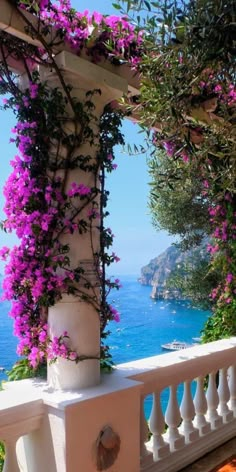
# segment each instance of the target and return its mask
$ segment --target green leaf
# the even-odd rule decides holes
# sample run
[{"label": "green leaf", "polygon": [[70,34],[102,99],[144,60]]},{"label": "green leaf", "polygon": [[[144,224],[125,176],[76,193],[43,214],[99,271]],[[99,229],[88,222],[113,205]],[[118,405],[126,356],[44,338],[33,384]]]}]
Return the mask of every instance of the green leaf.
[{"label": "green leaf", "polygon": [[112,4],[112,5],[114,9],[120,10],[121,8],[119,4],[115,3]]},{"label": "green leaf", "polygon": [[146,7],[148,10],[149,11],[151,11],[151,8],[150,3],[146,0],[144,0],[144,3]]}]

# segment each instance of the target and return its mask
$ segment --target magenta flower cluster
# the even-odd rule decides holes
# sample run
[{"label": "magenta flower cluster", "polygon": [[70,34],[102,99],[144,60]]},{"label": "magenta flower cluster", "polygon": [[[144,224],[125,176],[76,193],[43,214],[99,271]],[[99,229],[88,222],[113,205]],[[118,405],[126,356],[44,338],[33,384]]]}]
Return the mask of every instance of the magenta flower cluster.
[{"label": "magenta flower cluster", "polygon": [[[4,194],[6,202],[4,209],[7,218],[4,223],[4,229],[8,232],[15,231],[20,241],[19,246],[15,246],[11,251],[3,247],[0,253],[4,261],[9,256],[9,261],[5,268],[5,278],[3,283],[4,293],[4,299],[13,300],[10,314],[14,319],[14,333],[20,340],[17,350],[19,355],[27,354],[33,367],[43,360],[47,351],[48,338],[47,331],[47,324],[44,313],[50,297],[55,300],[66,287],[66,273],[59,274],[53,269],[65,258],[60,253],[61,246],[58,240],[53,247],[48,244],[48,240],[58,226],[58,219],[60,215],[60,206],[57,202],[64,202],[66,198],[60,191],[58,181],[53,183],[43,175],[31,176],[34,165],[32,153],[32,146],[37,146],[37,135],[39,122],[21,121],[12,130],[14,136],[11,140],[16,142],[19,152],[11,163],[13,170],[4,187]],[[38,84],[31,83],[27,96],[23,97],[22,104],[17,110],[22,112],[23,108],[33,109],[33,101],[37,98]]]},{"label": "magenta flower cluster", "polygon": [[[63,234],[89,231],[92,220],[96,219],[99,226],[100,214],[93,202],[98,190],[81,183],[72,182],[66,193],[63,189],[63,183],[62,179],[47,172],[47,168],[38,168],[38,163],[35,159],[35,150],[42,146],[39,134],[40,122],[29,120],[29,116],[37,114],[37,110],[39,94],[43,93],[46,85],[31,83],[22,99],[22,103],[18,107],[19,116],[25,116],[25,121],[21,118],[12,131],[13,136],[10,140],[17,144],[19,152],[11,162],[13,170],[4,186],[5,205],[4,209],[6,216],[3,226],[7,232],[15,231],[20,241],[19,245],[12,248],[3,247],[0,251],[0,256],[4,261],[8,260],[5,269],[5,278],[3,284],[4,293],[3,298],[12,301],[10,316],[14,318],[14,334],[20,338],[17,350],[19,355],[26,355],[34,369],[40,363],[47,359],[54,360],[59,356],[77,362],[81,356],[69,347],[68,335],[64,333],[58,338],[50,339],[48,335],[47,314],[47,308],[61,298],[62,293],[77,293],[74,284],[79,278],[77,271],[71,270],[68,255],[69,247],[61,243],[57,236]],[[106,315],[106,320],[112,320],[119,321],[119,314],[111,305],[107,304]],[[106,166],[112,171],[114,157],[110,152]],[[118,262],[119,258],[113,252],[110,256],[106,256],[109,263]],[[111,287],[119,287],[119,281],[112,282],[106,279],[106,284]],[[82,219],[77,217],[85,204],[87,209]],[[104,231],[107,235],[110,245],[112,237],[110,228]],[[49,142],[49,138],[45,128],[43,141]],[[46,145],[44,152],[50,152]]]},{"label": "magenta flower cluster", "polygon": [[230,192],[226,192],[221,203],[209,208],[210,221],[214,230],[212,236],[215,243],[214,245],[208,243],[208,251],[213,255],[221,254],[224,258],[224,278],[218,286],[212,290],[211,297],[220,307],[224,304],[228,305],[232,303],[236,295],[236,283],[235,262],[236,232],[236,212],[233,203],[233,198]]},{"label": "magenta flower cluster", "polygon": [[[53,26],[55,31],[57,31],[59,36],[63,38],[73,50],[77,54],[85,53],[92,57],[93,61],[98,62],[105,58],[127,61],[134,66],[139,62],[142,54],[143,32],[136,32],[134,26],[129,23],[128,18],[114,15],[103,15],[97,11],[90,13],[87,9],[83,12],[76,12],[72,7],[70,0],[61,0],[53,1],[41,0],[39,3],[41,21],[43,21],[46,25]],[[26,9],[25,2],[19,5]]]}]

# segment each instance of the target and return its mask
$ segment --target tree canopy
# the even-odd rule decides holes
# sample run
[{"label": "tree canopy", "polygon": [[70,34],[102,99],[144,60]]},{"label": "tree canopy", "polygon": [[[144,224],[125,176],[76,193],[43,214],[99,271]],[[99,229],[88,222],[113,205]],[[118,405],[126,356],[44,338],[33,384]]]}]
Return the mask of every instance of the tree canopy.
[{"label": "tree canopy", "polygon": [[149,172],[151,179],[150,183],[151,187],[149,205],[152,214],[153,224],[158,230],[162,229],[166,230],[173,235],[178,235],[179,244],[184,251],[200,244],[205,237],[210,234],[210,227],[208,215],[209,199],[202,195],[203,184],[189,167],[180,165],[178,160],[166,159],[166,155],[161,152],[155,152],[154,156],[148,160]]},{"label": "tree canopy", "polygon": [[148,130],[148,135],[155,149],[151,163],[153,182],[150,202],[155,224],[166,228],[172,233],[177,232],[189,242],[206,231],[211,234],[211,241],[208,245],[212,268],[221,274],[220,280],[209,295],[214,303],[214,315],[206,330],[207,340],[215,339],[224,335],[236,334],[236,262],[236,89],[235,85],[236,69],[236,5],[234,0],[205,0],[173,1],[121,0],[119,5],[123,12],[129,15],[138,28],[144,28],[145,52],[139,67],[141,75],[141,92],[134,102],[128,101],[127,109],[131,112],[139,114],[141,125]]}]

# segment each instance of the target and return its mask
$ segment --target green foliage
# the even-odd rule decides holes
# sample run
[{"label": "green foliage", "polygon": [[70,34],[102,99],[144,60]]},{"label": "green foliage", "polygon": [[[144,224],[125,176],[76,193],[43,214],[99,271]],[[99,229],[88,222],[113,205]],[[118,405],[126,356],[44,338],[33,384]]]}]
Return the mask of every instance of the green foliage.
[{"label": "green foliage", "polygon": [[201,57],[201,63],[211,61],[215,59],[220,60],[228,61],[235,56],[235,25],[236,5],[234,0],[229,0],[226,2],[223,0],[161,0],[157,1],[137,0],[118,0],[113,6],[124,14],[128,14],[135,23],[144,29],[146,34],[155,39],[158,44],[170,44],[179,47],[187,40],[189,48],[192,48],[191,53],[196,46],[203,54]]},{"label": "green foliage", "polygon": [[191,252],[187,261],[180,263],[170,275],[167,281],[168,288],[173,288],[180,289],[184,297],[191,299],[194,303],[204,309],[212,309],[212,302],[209,298],[209,294],[216,285],[219,278],[216,271],[211,267],[209,257],[206,251],[207,240],[206,237],[210,232],[210,227],[208,214],[209,198],[202,197],[202,184],[201,180],[197,178],[193,168],[178,160],[166,159],[166,156],[160,152],[149,159],[149,171],[151,178],[150,207],[154,226],[159,230],[164,229],[170,234],[178,236],[181,240],[178,244],[183,251],[185,251],[195,247],[201,245],[199,249]]},{"label": "green foliage", "polygon": [[[236,161],[235,120],[235,107],[227,104],[215,92],[215,87],[221,83],[222,93],[227,95],[229,85],[235,83],[235,68],[236,64],[234,51],[235,41],[235,13],[236,5],[234,0],[228,2],[207,0],[199,0],[187,2],[170,2],[161,0],[155,9],[150,1],[151,10],[143,20],[143,25],[146,36],[146,50],[140,68],[142,75],[141,95],[139,99],[140,103],[133,106],[134,110],[137,106],[140,113],[140,121],[144,127],[148,125],[157,129],[159,144],[166,139],[172,139],[184,149],[195,155],[194,165],[205,166],[207,159],[211,159],[211,168],[206,169],[211,178],[213,192],[227,191],[235,191]],[[138,9],[147,9],[144,1],[136,2],[123,1],[122,5],[126,4],[129,11],[134,7],[134,23],[136,18]],[[207,87],[201,87],[201,83],[208,83]],[[181,151],[176,158],[180,159]]]},{"label": "green foliage", "polygon": [[9,382],[10,381],[22,380],[24,379],[37,377],[41,377],[46,378],[46,364],[39,364],[37,368],[33,369],[28,360],[27,358],[17,361],[10,371],[7,372]]},{"label": "green foliage", "polygon": [[185,262],[181,264],[178,264],[177,268],[172,272],[167,280],[167,287],[172,288],[180,289],[184,297],[191,299],[193,303],[203,309],[210,310],[212,309],[212,301],[209,297],[209,294],[217,284],[221,276],[212,267],[206,252],[199,249]]},{"label": "green foliage", "polygon": [[232,336],[236,336],[236,319],[235,315],[236,311],[236,298],[228,305],[223,303],[222,306],[217,308],[214,313],[207,321],[202,332],[202,341],[205,342],[215,341],[223,338],[227,338]]},{"label": "green foliage", "polygon": [[5,455],[5,451],[3,443],[0,443],[0,472],[4,471],[3,470],[4,461]]},{"label": "green foliage", "polygon": [[[141,95],[126,105],[129,113],[139,113],[141,125],[148,129],[147,134],[152,140],[155,147],[149,165],[152,180],[150,202],[154,225],[159,229],[166,229],[172,234],[180,235],[183,246],[190,247],[196,244],[211,231],[212,237],[210,268],[205,262],[197,265],[193,271],[186,267],[182,267],[184,281],[180,279],[179,274],[175,274],[175,283],[181,284],[186,291],[199,298],[214,286],[211,296],[214,303],[214,316],[207,323],[204,335],[205,341],[235,334],[235,287],[236,273],[235,226],[236,204],[236,91],[235,87],[236,65],[236,0],[201,0],[177,1],[161,0],[157,2],[142,0],[120,0],[119,4],[130,16],[138,28],[143,28],[146,47],[140,66],[141,78]],[[149,128],[154,128],[153,135]],[[201,278],[205,284],[201,284]]]},{"label": "green foliage", "polygon": [[184,251],[201,243],[204,237],[210,232],[210,228],[208,214],[209,199],[201,195],[202,187],[202,183],[197,177],[193,169],[177,160],[168,159],[160,152],[151,158],[148,163],[151,180],[150,202],[149,205],[151,210],[153,223],[158,230],[164,229],[170,234],[180,237],[181,246]]}]

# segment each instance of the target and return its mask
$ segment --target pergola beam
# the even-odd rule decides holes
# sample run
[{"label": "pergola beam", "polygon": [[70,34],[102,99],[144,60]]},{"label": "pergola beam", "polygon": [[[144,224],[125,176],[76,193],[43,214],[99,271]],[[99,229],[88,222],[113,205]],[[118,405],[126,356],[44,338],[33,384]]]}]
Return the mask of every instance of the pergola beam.
[{"label": "pergola beam", "polygon": [[[40,47],[44,47],[37,34],[33,38],[27,29],[28,23],[32,24],[35,31],[39,31],[39,33],[49,45],[57,35],[56,31],[51,28],[51,34],[46,36],[40,32],[40,21],[37,17],[24,10],[21,10],[22,14],[20,14],[14,6],[10,5],[9,0],[1,0],[0,17],[0,30],[5,32],[28,43]],[[113,65],[105,60],[96,65],[100,70],[103,78],[105,76],[104,71],[111,72],[114,80],[114,76],[122,78],[127,82],[127,86],[124,92],[128,91],[130,95],[135,95],[139,94],[139,78],[138,74],[132,71],[130,67],[126,65],[122,65],[118,67]],[[70,50],[68,45],[63,42],[57,46],[53,46],[53,52],[56,55],[64,51],[70,52],[70,57],[71,55],[76,63],[77,70],[79,65],[78,59],[80,58]],[[83,53],[82,58],[83,68],[87,62],[86,68],[92,70],[93,65],[89,57]],[[22,66],[19,62],[19,73],[22,73]],[[14,71],[18,65],[14,62]],[[70,58],[69,62],[72,63],[71,57]],[[11,68],[11,64],[9,61],[9,65]]]},{"label": "pergola beam", "polygon": [[23,15],[25,16],[26,20],[23,19],[23,18],[14,6],[11,6],[8,0],[1,0],[0,19],[0,30],[10,34],[28,43],[32,44],[36,46],[42,46],[41,42],[36,38],[32,38],[26,29],[27,24],[26,21],[29,20],[32,24],[38,31],[39,22],[37,18],[31,14],[26,11],[22,10]]}]

